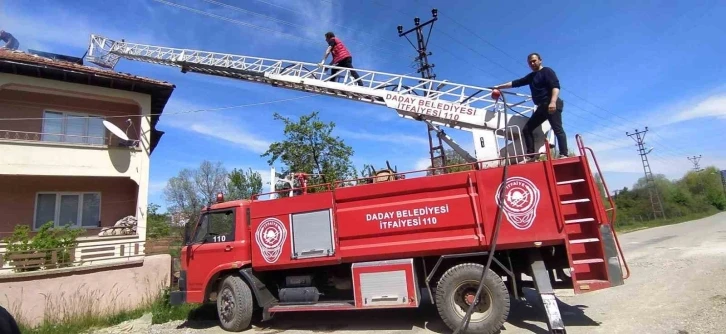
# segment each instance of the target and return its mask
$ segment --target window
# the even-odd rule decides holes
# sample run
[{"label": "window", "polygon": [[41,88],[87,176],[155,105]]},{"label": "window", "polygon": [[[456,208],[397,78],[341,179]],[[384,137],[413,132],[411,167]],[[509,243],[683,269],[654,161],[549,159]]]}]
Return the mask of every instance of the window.
[{"label": "window", "polygon": [[106,130],[103,124],[103,118],[99,116],[78,113],[74,113],[51,111],[45,111],[43,116],[42,141],[62,142],[78,144],[99,145],[104,145],[105,140]]},{"label": "window", "polygon": [[83,227],[90,228],[100,226],[100,211],[101,193],[63,193],[41,193],[37,194],[33,228],[38,229],[43,225],[50,221],[54,221],[54,226],[59,227],[66,225],[73,227]]},{"label": "window", "polygon": [[229,242],[234,241],[235,221],[235,217],[234,210],[226,210],[207,213],[202,216],[194,238],[192,242],[197,243],[222,242]]}]

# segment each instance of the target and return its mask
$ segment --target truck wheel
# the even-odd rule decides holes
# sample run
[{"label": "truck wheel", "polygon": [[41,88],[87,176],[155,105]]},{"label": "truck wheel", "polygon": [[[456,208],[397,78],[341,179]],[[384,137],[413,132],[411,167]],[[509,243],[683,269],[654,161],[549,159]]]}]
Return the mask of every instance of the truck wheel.
[{"label": "truck wheel", "polygon": [[249,327],[253,313],[254,306],[252,293],[248,285],[243,281],[241,277],[234,275],[229,275],[221,283],[217,298],[217,310],[218,316],[221,326],[224,330],[235,332],[239,332]]},{"label": "truck wheel", "polygon": [[[437,285],[436,292],[436,304],[440,317],[453,332],[461,323],[476,294],[483,271],[483,265],[471,263],[466,263],[452,267],[443,274]],[[462,328],[461,333],[497,333],[501,328],[507,319],[510,307],[510,301],[507,289],[500,276],[490,269],[488,269],[478,303],[474,307],[466,329]]]}]

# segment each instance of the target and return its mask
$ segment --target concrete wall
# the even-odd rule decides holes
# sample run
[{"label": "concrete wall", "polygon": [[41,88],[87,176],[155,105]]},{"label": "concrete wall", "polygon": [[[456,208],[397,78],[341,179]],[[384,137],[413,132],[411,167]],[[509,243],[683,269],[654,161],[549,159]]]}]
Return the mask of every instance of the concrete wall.
[{"label": "concrete wall", "polygon": [[0,278],[0,304],[4,307],[19,321],[31,326],[42,323],[44,319],[50,321],[57,321],[80,314],[100,314],[135,308],[152,299],[165,287],[169,286],[171,271],[171,257],[165,254],[145,257],[142,265],[103,268],[91,271],[81,271],[77,268],[61,270],[59,274],[51,275],[47,272],[30,276],[16,275]]}]

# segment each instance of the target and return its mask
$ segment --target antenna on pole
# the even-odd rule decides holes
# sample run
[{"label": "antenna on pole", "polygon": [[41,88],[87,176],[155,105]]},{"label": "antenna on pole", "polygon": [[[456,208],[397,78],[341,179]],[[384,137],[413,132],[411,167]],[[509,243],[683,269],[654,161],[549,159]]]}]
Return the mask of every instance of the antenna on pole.
[{"label": "antenna on pole", "polygon": [[[414,27],[404,32],[402,24],[397,27],[399,37],[405,37],[416,51],[418,55],[414,60],[418,62],[418,67],[417,71],[423,79],[435,79],[436,77],[432,70],[435,64],[429,64],[428,57],[433,54],[427,48],[434,22],[438,20],[438,10],[435,8],[431,10],[433,18],[421,24],[419,17],[414,17]],[[437,169],[436,159],[440,160],[440,167],[446,166],[446,155],[442,140],[435,128],[431,126],[432,125],[427,123],[430,151],[429,149],[432,170],[431,173],[435,175],[444,173],[445,169]],[[423,96],[428,96],[432,93],[431,89],[438,91],[446,84],[442,83],[435,87],[428,87]],[[416,32],[417,42],[416,47],[406,35],[412,32]],[[427,37],[424,39],[423,27],[430,25]],[[433,139],[432,132],[436,132],[436,139]],[[434,147],[434,140],[438,140],[438,144]],[[436,156],[435,153],[438,149],[440,155]]]},{"label": "antenna on pole", "polygon": [[647,126],[643,132],[635,128],[635,133],[625,133],[636,141],[642,162],[647,184],[648,185],[650,197],[654,215],[654,219],[657,219],[659,213],[664,220],[666,218],[661,199],[654,180],[650,167],[647,156],[652,150],[652,148],[646,150],[644,143],[644,137],[648,130]]},{"label": "antenna on pole", "polygon": [[702,156],[700,154],[699,156],[687,157],[693,164],[694,166],[693,170],[697,172],[701,170],[700,167],[699,163]]}]

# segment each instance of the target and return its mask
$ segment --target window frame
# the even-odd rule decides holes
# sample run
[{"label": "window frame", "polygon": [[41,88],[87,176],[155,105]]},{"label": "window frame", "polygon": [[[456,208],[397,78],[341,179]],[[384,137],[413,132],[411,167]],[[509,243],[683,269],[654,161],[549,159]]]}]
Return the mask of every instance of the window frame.
[{"label": "window frame", "polygon": [[[213,244],[223,242],[236,242],[237,216],[238,211],[236,207],[231,207],[233,208],[229,208],[210,210],[206,210],[200,215],[193,232],[193,234],[189,240],[189,245],[194,245]],[[233,215],[232,228],[230,232],[231,240],[217,241],[218,242],[210,241],[206,241],[208,234],[209,227],[207,231],[203,237],[199,240],[196,239],[199,237],[202,221],[207,216],[214,214],[223,214],[231,211],[232,215]]]},{"label": "window frame", "polygon": [[[41,142],[60,143],[71,145],[98,146],[108,146],[107,142],[108,130],[102,126],[103,131],[102,142],[101,144],[90,143],[92,141],[99,138],[89,138],[90,118],[98,118],[102,120],[106,120],[106,116],[92,113],[74,111],[57,109],[43,109],[41,125],[41,135],[40,140]],[[69,142],[67,137],[68,135],[67,131],[68,121],[70,117],[83,118],[84,120],[82,139],[82,142]],[[46,117],[46,113],[55,113],[60,114],[61,128],[60,133],[54,133],[46,132],[46,119],[53,119],[55,118]],[[60,140],[44,140],[45,136],[51,137],[55,136],[59,136]]]},{"label": "window frame", "polygon": [[[99,229],[98,223],[94,226],[83,226],[83,199],[84,195],[91,194],[98,195],[99,201],[99,206],[98,211],[99,221],[101,221],[102,213],[102,202],[103,204],[102,192],[98,191],[68,191],[64,192],[44,191],[36,192],[34,200],[34,210],[32,223],[32,231],[38,231],[40,228],[35,226],[38,214],[38,207],[39,203],[38,199],[39,195],[56,195],[53,221],[54,223],[53,228],[60,228],[66,225],[59,225],[58,220],[60,213],[60,203],[62,195],[76,195],[79,197],[78,212],[78,222],[74,225],[69,225],[69,227],[74,228],[95,229]],[[41,226],[46,223],[45,221]]]}]

